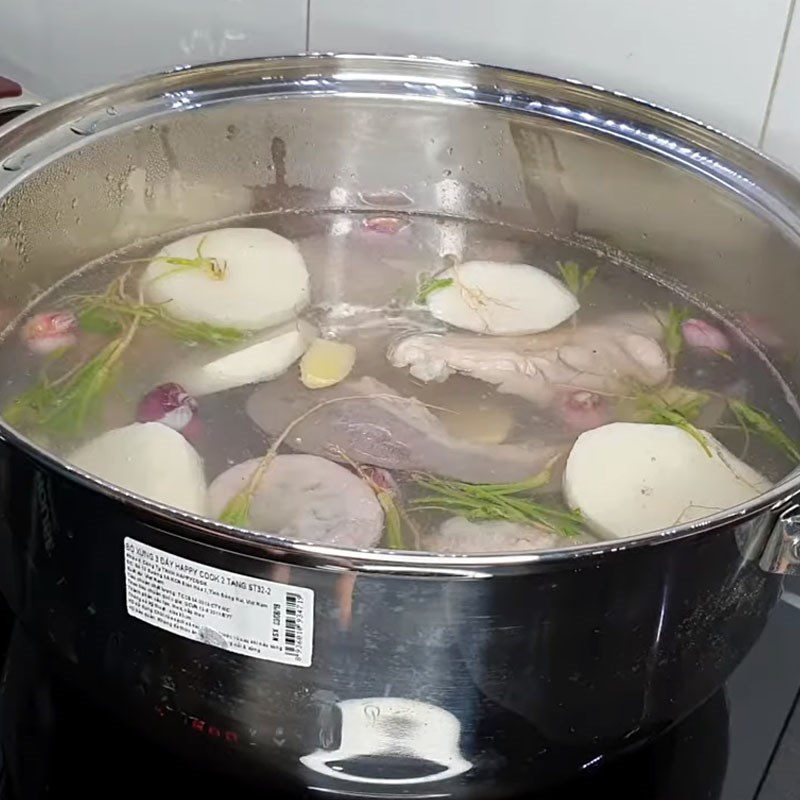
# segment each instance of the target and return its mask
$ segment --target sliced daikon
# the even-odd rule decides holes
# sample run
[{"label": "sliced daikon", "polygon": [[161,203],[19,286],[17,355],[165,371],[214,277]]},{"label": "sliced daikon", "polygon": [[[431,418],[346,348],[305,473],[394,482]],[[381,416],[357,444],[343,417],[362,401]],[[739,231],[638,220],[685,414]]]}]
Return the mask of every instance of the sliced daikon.
[{"label": "sliced daikon", "polygon": [[425,301],[433,316],[456,327],[476,332],[499,335],[536,333],[552,329],[573,315],[579,308],[578,300],[561,281],[541,269],[526,264],[483,261],[472,261],[451,267],[437,274],[430,285],[437,287],[426,291]]},{"label": "sliced daikon", "polygon": [[125,490],[160,503],[197,514],[204,514],[206,510],[206,485],[202,460],[194,449],[180,433],[161,423],[137,423],[108,431],[75,450],[67,459],[75,466]]},{"label": "sliced daikon", "polygon": [[206,352],[182,361],[166,374],[169,379],[182,386],[188,394],[198,397],[242,386],[268,381],[282,375],[302,356],[316,336],[317,331],[313,326],[301,320],[296,320],[265,332],[241,345],[221,355]]},{"label": "sliced daikon", "polygon": [[563,480],[564,493],[569,506],[580,510],[588,525],[600,535],[609,538],[622,538],[687,523],[748,501],[768,489],[771,485],[765,478],[732,454],[709,433],[699,430],[707,449],[690,433],[676,426],[617,422],[584,433],[578,438],[568,457]]},{"label": "sliced daikon", "polygon": [[302,255],[294,243],[269,230],[254,228],[225,228],[192,235],[165,246],[147,267],[141,279],[141,288],[148,302],[162,304],[169,314],[179,319],[247,330],[260,330],[290,319],[309,303],[309,275]]},{"label": "sliced daikon", "polygon": [[354,365],[356,356],[356,349],[352,344],[317,338],[305,352],[300,362],[301,380],[304,385],[311,389],[318,389],[330,387],[338,383],[348,376]]},{"label": "sliced daikon", "polygon": [[[250,508],[250,524],[255,530],[316,543],[367,548],[376,545],[382,535],[384,514],[376,495],[366,482],[344,467],[316,455],[278,455],[271,462],[255,490]],[[229,469],[214,480],[209,488],[209,507],[213,516],[218,517],[232,498],[243,489],[261,460],[252,458]]]}]

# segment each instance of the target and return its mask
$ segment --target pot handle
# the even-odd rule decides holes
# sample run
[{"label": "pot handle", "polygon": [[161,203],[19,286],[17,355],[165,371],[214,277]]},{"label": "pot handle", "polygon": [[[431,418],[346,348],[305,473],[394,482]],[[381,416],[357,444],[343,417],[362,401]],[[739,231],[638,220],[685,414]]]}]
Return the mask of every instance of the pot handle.
[{"label": "pot handle", "polygon": [[762,569],[768,572],[786,575],[800,575],[800,504],[792,504],[781,512],[768,538],[759,562]]}]

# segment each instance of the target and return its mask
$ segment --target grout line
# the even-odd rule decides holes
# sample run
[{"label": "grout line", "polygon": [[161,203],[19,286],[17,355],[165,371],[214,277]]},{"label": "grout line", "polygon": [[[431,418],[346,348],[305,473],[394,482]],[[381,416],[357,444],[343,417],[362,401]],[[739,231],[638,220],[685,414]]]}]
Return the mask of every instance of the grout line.
[{"label": "grout line", "polygon": [[[305,39],[305,51],[307,54],[310,50],[311,17],[311,0],[306,0],[306,16]],[[791,0],[792,6],[796,0]]]},{"label": "grout line", "polygon": [[768,98],[762,125],[758,140],[758,148],[763,149],[765,139],[769,123],[780,78],[783,62],[794,17],[794,13],[796,4],[796,0],[790,0],[789,5],[786,24],[780,46],[772,82]]}]

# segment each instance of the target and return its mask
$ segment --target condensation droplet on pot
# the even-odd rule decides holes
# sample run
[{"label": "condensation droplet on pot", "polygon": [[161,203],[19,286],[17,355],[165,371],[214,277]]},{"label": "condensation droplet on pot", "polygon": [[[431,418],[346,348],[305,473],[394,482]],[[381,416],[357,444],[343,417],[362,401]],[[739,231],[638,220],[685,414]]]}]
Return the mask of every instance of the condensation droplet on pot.
[{"label": "condensation droplet on pot", "polygon": [[452,174],[452,170],[448,169],[444,169],[441,174],[445,177],[450,177]]},{"label": "condensation droplet on pot", "polygon": [[396,190],[389,189],[372,192],[359,192],[358,196],[361,202],[367,205],[382,207],[394,207],[411,205],[413,201],[405,192]]},{"label": "condensation droplet on pot", "polygon": [[118,112],[117,110],[114,106],[110,106],[106,108],[106,113],[110,116],[116,116]]},{"label": "condensation droplet on pot", "polygon": [[70,125],[70,130],[74,133],[78,135],[84,136],[93,134],[95,132],[97,123],[93,120],[89,120],[82,118]]},{"label": "condensation droplet on pot", "polygon": [[454,151],[454,150],[453,146],[451,146],[447,148],[447,155],[452,156]]},{"label": "condensation droplet on pot", "polygon": [[238,127],[233,124],[227,125],[226,134],[226,140],[230,141],[235,138],[239,131]]},{"label": "condensation droplet on pot", "polygon": [[71,202],[71,208],[73,209],[77,208],[78,202],[78,198],[74,196]]},{"label": "condensation droplet on pot", "polygon": [[16,154],[8,157],[2,164],[2,168],[7,171],[19,171],[29,159],[31,154],[29,153],[25,153],[21,154]]}]

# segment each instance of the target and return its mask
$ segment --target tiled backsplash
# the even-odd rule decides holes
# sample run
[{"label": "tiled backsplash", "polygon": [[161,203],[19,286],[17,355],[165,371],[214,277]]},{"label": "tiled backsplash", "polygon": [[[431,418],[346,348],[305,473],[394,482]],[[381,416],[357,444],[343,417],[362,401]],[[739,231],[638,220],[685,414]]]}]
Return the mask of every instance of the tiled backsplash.
[{"label": "tiled backsplash", "polygon": [[793,9],[792,16],[786,28],[780,66],[777,72],[767,118],[765,122],[763,139],[759,143],[768,153],[790,165],[800,172],[800,3],[792,2]]},{"label": "tiled backsplash", "polygon": [[179,64],[197,63],[268,54],[296,53],[306,50],[307,0],[106,0],[0,0],[0,71],[5,70],[22,82],[34,82],[28,89],[51,99],[108,83],[124,77]]},{"label": "tiled backsplash", "polygon": [[312,0],[309,45],[316,50],[372,50],[433,54],[499,64],[595,83],[683,111],[750,141],[757,141],[769,97],[790,0],[679,0],[667,4],[651,0],[405,0]]},{"label": "tiled backsplash", "polygon": [[397,0],[143,0],[135,4],[103,0],[0,0],[0,69],[45,97],[55,97],[166,65],[309,50],[430,54],[494,63],[578,79],[646,98],[703,120],[764,149],[800,171],[800,5],[794,0],[674,0],[669,5],[652,0]]}]

